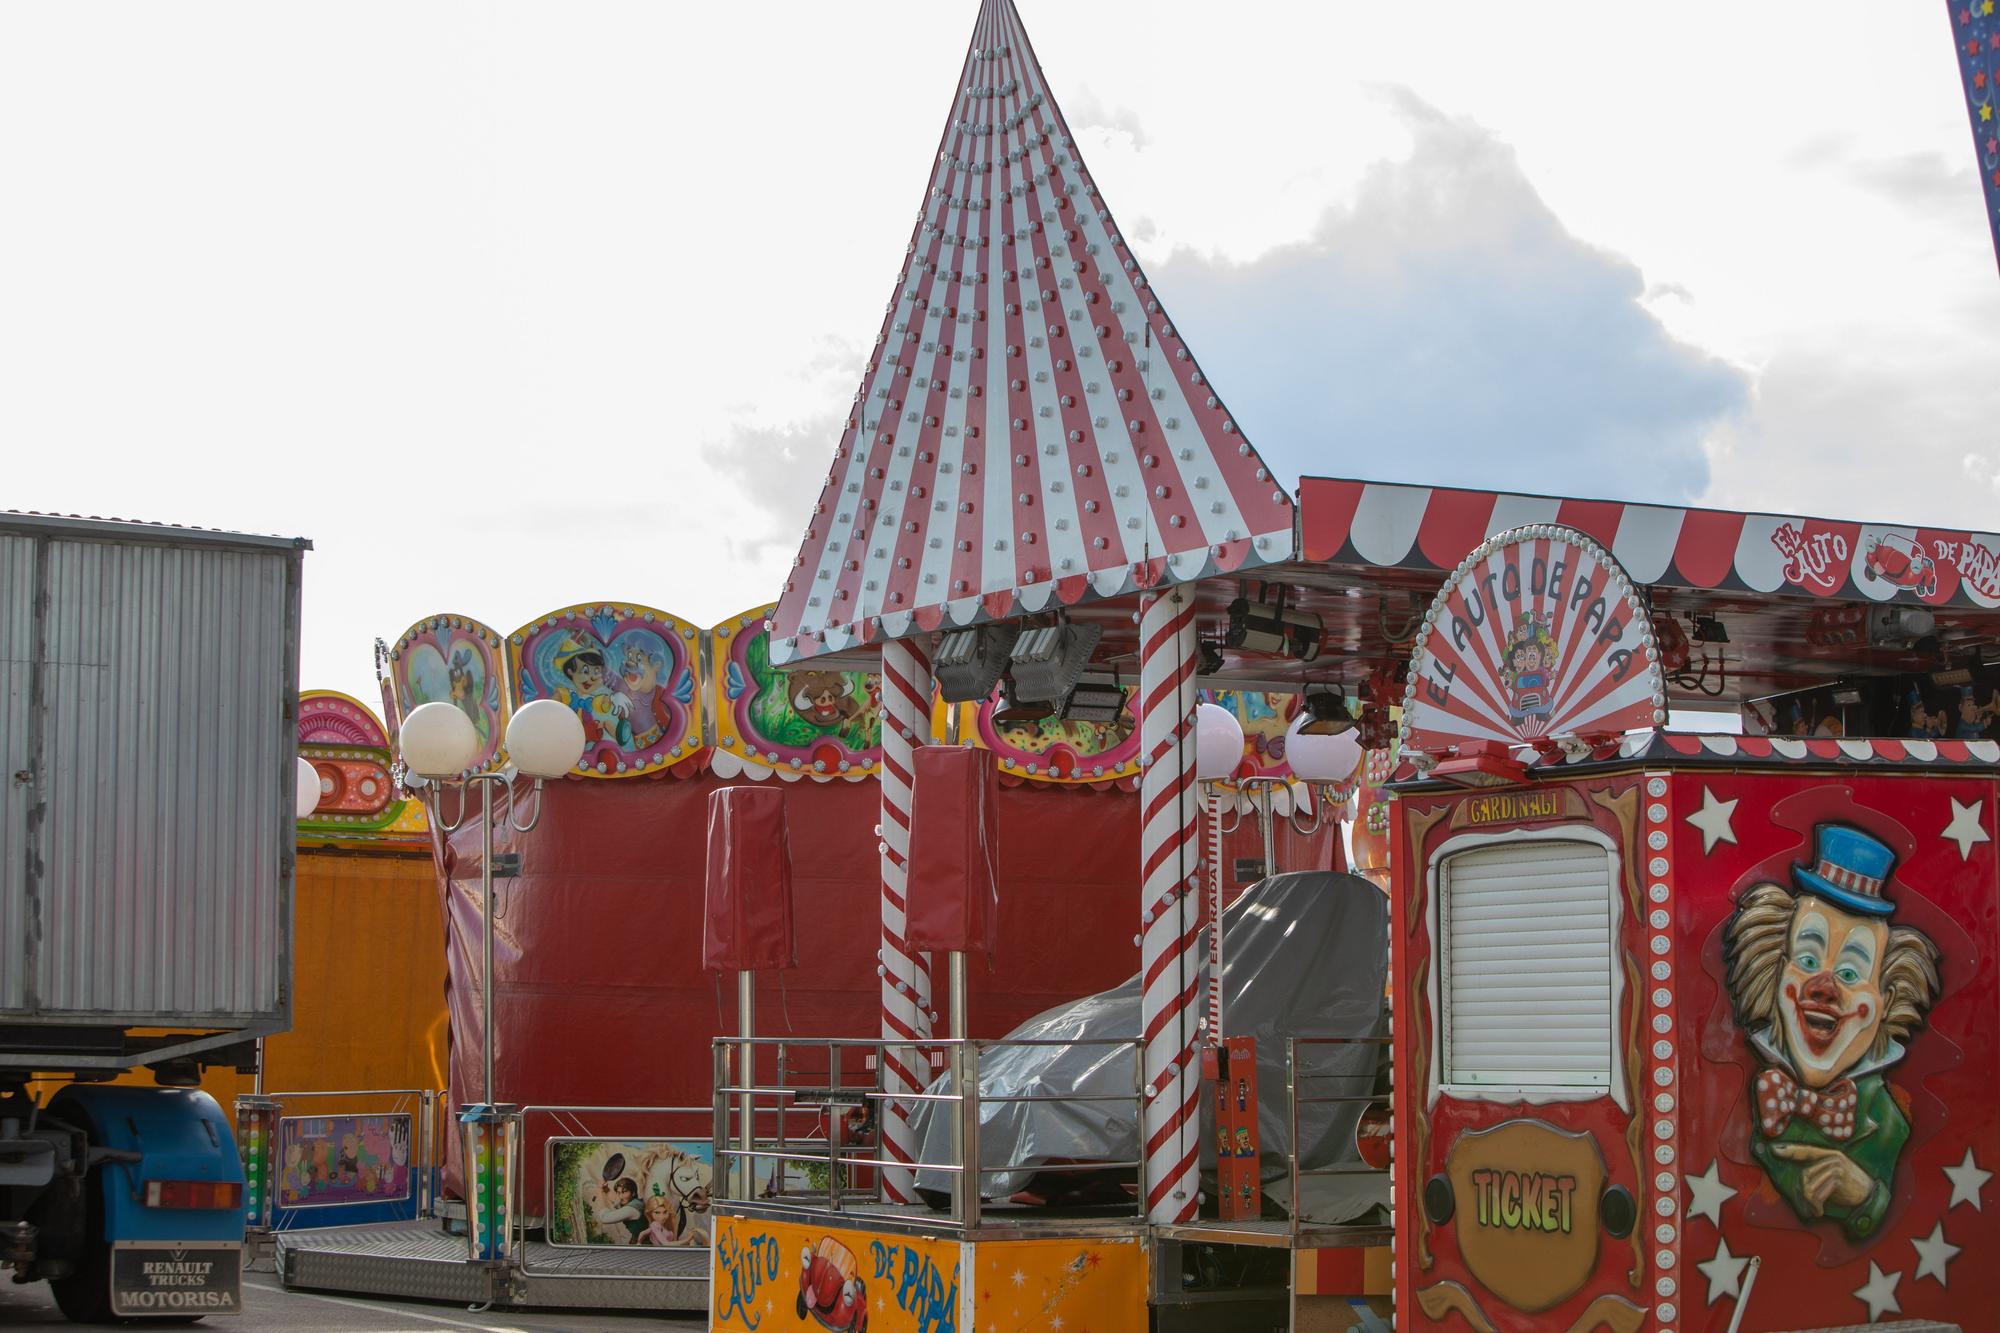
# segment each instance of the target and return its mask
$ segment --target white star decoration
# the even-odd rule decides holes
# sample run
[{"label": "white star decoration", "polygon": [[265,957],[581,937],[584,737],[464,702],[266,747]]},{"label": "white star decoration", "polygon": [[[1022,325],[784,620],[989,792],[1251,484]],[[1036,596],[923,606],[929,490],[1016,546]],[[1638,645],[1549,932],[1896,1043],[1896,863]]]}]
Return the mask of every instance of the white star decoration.
[{"label": "white star decoration", "polygon": [[1944,1171],[1952,1183],[1952,1191],[1947,1211],[1963,1202],[1970,1203],[1977,1211],[1983,1211],[1980,1193],[1985,1183],[1991,1179],[1994,1173],[1977,1167],[1972,1151],[1969,1147],[1962,1162],[1958,1167],[1944,1167]]},{"label": "white star decoration", "polygon": [[1704,841],[1704,854],[1710,854],[1720,841],[1735,844],[1737,840],[1730,822],[1739,799],[1718,801],[1711,790],[1703,786],[1703,806],[1701,810],[1686,817],[1686,821],[1702,832]]},{"label": "white star decoration", "polygon": [[1691,1196],[1687,1216],[1691,1218],[1706,1215],[1719,1227],[1721,1223],[1721,1207],[1737,1190],[1721,1182],[1719,1175],[1719,1160],[1712,1160],[1706,1171],[1698,1176],[1687,1174],[1684,1178]]},{"label": "white star decoration", "polygon": [[1920,1256],[1914,1279],[1920,1281],[1927,1276],[1934,1277],[1941,1286],[1949,1285],[1945,1266],[1960,1252],[1960,1247],[1951,1245],[1944,1239],[1942,1225],[1939,1221],[1929,1237],[1910,1241]]},{"label": "white star decoration", "polygon": [[1724,1239],[1719,1239],[1715,1257],[1696,1266],[1708,1281],[1707,1303],[1712,1304],[1724,1296],[1740,1298],[1743,1273],[1749,1262],[1749,1257],[1732,1255]]},{"label": "white star decoration", "polygon": [[1953,811],[1952,819],[1941,835],[1943,839],[1956,842],[1959,847],[1962,862],[1969,859],[1971,848],[1978,843],[1988,842],[1992,839],[1983,826],[1983,801],[1974,801],[1965,805],[1954,798],[1950,800]]},{"label": "white star decoration", "polygon": [[1017,1288],[1023,1286],[1027,1280],[1027,1275],[1023,1270],[1017,1269],[1011,1274],[1011,1281]]},{"label": "white star decoration", "polygon": [[1895,1293],[1901,1277],[1901,1272],[1884,1273],[1875,1263],[1869,1262],[1870,1280],[1854,1292],[1855,1297],[1868,1305],[1870,1322],[1878,1322],[1884,1312],[1900,1313],[1900,1305]]}]

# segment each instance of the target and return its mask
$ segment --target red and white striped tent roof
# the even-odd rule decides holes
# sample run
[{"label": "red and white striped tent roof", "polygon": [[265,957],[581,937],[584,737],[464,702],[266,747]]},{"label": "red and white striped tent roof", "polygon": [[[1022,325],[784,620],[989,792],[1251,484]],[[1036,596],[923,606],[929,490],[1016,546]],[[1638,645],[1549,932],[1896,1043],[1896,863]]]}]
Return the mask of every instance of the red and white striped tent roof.
[{"label": "red and white striped tent roof", "polygon": [[780,664],[930,629],[977,623],[1288,560],[1294,553],[1293,503],[1240,432],[1130,252],[1054,100],[1011,0],[984,0],[896,292],[771,624],[771,660]]},{"label": "red and white striped tent roof", "polygon": [[1578,529],[1609,550],[1636,583],[1660,587],[1772,596],[2000,608],[2000,535],[1951,529],[1308,477],[1300,482],[1302,559],[1312,563],[1355,566],[1374,570],[1449,571],[1487,537],[1526,524],[1558,524]]}]

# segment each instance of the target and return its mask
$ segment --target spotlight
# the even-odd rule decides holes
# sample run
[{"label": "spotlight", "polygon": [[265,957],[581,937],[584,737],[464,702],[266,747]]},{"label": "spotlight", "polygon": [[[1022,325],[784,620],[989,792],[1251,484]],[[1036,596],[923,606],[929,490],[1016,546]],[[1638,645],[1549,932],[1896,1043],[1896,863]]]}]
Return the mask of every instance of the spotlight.
[{"label": "spotlight", "polygon": [[1301,661],[1313,661],[1319,654],[1324,634],[1323,623],[1318,615],[1284,607],[1282,593],[1276,599],[1253,602],[1241,595],[1229,606],[1229,623],[1223,641],[1226,646],[1244,651],[1286,656]]},{"label": "spotlight", "polygon": [[1008,673],[1017,699],[1060,703],[1083,672],[1102,633],[1101,624],[1078,625],[1063,621],[1051,625],[1023,630],[1013,645]]},{"label": "spotlight", "polygon": [[999,693],[995,708],[989,717],[996,726],[1004,727],[1036,723],[1049,717],[1057,711],[1054,701],[1022,698],[1016,684],[1011,677],[1003,676],[999,683]]},{"label": "spotlight", "polygon": [[1126,691],[1115,675],[1110,677],[1094,676],[1081,679],[1073,686],[1059,711],[1061,720],[1109,724],[1119,723],[1126,715]]},{"label": "spotlight", "polygon": [[1302,711],[1307,719],[1298,727],[1301,733],[1307,735],[1335,735],[1353,728],[1356,724],[1345,697],[1337,693],[1322,691],[1306,694],[1302,702]]},{"label": "spotlight", "polygon": [[1726,628],[1720,620],[1711,614],[1699,614],[1692,618],[1693,635],[1696,642],[1706,644],[1726,644],[1731,642]]},{"label": "spotlight", "polygon": [[1869,643],[1881,647],[1911,647],[1934,635],[1936,624],[1934,613],[1922,608],[1892,605],[1873,608],[1868,612],[1867,629]]},{"label": "spotlight", "polygon": [[1017,623],[984,625],[947,634],[934,657],[933,672],[941,697],[950,703],[981,702],[989,697],[1008,663],[1009,655],[1021,630]]}]

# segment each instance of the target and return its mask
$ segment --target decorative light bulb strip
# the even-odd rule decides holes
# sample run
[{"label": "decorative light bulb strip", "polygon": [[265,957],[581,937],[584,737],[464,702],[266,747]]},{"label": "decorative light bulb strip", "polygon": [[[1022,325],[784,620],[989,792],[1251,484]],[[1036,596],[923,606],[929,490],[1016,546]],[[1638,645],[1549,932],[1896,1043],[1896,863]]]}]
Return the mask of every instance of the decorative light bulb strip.
[{"label": "decorative light bulb strip", "polygon": [[1148,596],[1142,604],[1139,718],[1143,772],[1141,786],[1142,931],[1141,940],[1145,1185],[1149,1219],[1164,1224],[1193,1218],[1197,1203],[1199,1073],[1194,1060],[1200,937],[1196,878],[1199,865],[1195,729],[1197,637],[1192,599],[1176,591]]},{"label": "decorative light bulb strip", "polygon": [[273,1224],[274,1199],[272,1194],[280,1103],[268,1098],[244,1095],[236,1100],[236,1137],[244,1174],[244,1222],[248,1229],[269,1229]]},{"label": "decorative light bulb strip", "polygon": [[[881,941],[880,958],[882,1029],[884,1040],[920,1042],[932,1036],[928,959],[905,946],[907,876],[914,748],[928,740],[931,723],[932,674],[927,652],[918,644],[891,641],[882,648],[881,803]],[[883,1048],[883,1089],[890,1097],[881,1116],[881,1140],[885,1158],[908,1163],[915,1161],[915,1134],[908,1120],[914,1103],[894,1098],[919,1091],[929,1084],[922,1050],[913,1045]],[[883,1173],[883,1194],[890,1203],[915,1200],[913,1172],[892,1167]]]},{"label": "decorative light bulb strip", "polygon": [[460,1117],[466,1184],[468,1258],[473,1262],[506,1264],[512,1261],[512,1174],[519,1141],[519,1123],[512,1106],[479,1104],[466,1107]]}]

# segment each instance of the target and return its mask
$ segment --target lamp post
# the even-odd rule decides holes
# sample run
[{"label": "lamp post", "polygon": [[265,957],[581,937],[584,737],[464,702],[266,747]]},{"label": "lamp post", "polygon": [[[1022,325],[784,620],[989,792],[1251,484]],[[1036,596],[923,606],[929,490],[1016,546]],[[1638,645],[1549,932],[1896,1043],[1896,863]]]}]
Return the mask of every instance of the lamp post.
[{"label": "lamp post", "polygon": [[[403,722],[399,738],[403,761],[411,773],[427,782],[426,802],[435,826],[448,835],[464,824],[467,786],[479,787],[482,818],[481,891],[483,926],[481,993],[482,1021],[482,1100],[461,1113],[467,1175],[468,1242],[472,1261],[500,1265],[512,1263],[511,1170],[519,1129],[511,1110],[495,1103],[494,909],[493,840],[494,792],[499,789],[511,830],[526,833],[539,822],[543,781],[570,773],[587,744],[580,720],[570,709],[552,700],[537,700],[514,712],[505,736],[512,769],[497,773],[469,773],[481,746],[471,719],[452,703],[434,702],[418,706]],[[515,775],[534,778],[535,807],[523,823],[513,812]],[[459,788],[458,816],[448,821],[442,815],[442,788],[448,785]]]},{"label": "lamp post", "polygon": [[[494,1096],[493,995],[494,949],[493,820],[495,788],[508,806],[508,825],[515,833],[534,829],[541,812],[540,794],[544,780],[565,776],[580,758],[586,743],[580,720],[571,710],[551,699],[529,703],[512,715],[505,740],[513,771],[468,773],[481,744],[471,719],[455,705],[443,702],[424,703],[410,713],[400,730],[401,757],[410,772],[427,783],[426,801],[434,824],[446,835],[456,831],[465,821],[465,788],[479,787],[482,815],[481,891],[483,920],[482,1011],[482,1103],[491,1104]],[[512,809],[515,772],[534,779],[535,807],[525,822],[517,820]],[[457,786],[460,796],[457,817],[447,820],[441,814],[443,787]]]}]

